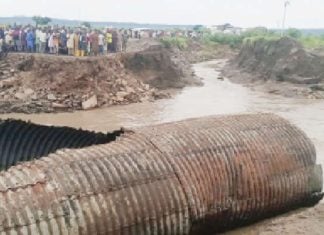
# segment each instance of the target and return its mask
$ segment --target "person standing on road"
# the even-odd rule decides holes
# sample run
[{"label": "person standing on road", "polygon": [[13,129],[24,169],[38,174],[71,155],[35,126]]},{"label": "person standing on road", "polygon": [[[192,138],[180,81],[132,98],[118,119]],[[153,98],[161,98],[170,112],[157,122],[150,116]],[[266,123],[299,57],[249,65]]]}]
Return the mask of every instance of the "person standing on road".
[{"label": "person standing on road", "polygon": [[49,51],[50,54],[53,54],[54,52],[54,33],[52,32],[50,32],[48,43]]},{"label": "person standing on road", "polygon": [[58,55],[59,51],[59,35],[57,31],[53,32],[53,37],[54,49],[53,53],[57,55]]},{"label": "person standing on road", "polygon": [[34,52],[35,38],[33,31],[34,30],[29,29],[27,33],[26,39],[27,43],[27,51],[30,53]]},{"label": "person standing on road", "polygon": [[68,55],[72,56],[74,53],[74,35],[73,31],[69,31],[71,32],[67,35],[67,41]]},{"label": "person standing on road", "polygon": [[84,57],[85,55],[85,53],[87,50],[88,43],[87,40],[86,32],[82,32],[80,35],[79,48],[80,53],[79,56]]},{"label": "person standing on road", "polygon": [[126,52],[127,48],[128,38],[128,34],[126,30],[125,30],[123,34],[122,35],[122,51]]},{"label": "person standing on road", "polygon": [[80,34],[81,33],[77,32],[75,33],[74,34],[74,38],[73,36],[74,44],[74,56],[79,56],[80,54],[80,50],[79,46],[80,42]]},{"label": "person standing on road", "polygon": [[107,52],[108,53],[113,51],[112,46],[113,48],[113,38],[112,34],[110,30],[107,30],[106,36]]},{"label": "person standing on road", "polygon": [[46,49],[46,45],[47,37],[45,30],[44,29],[40,31],[39,36],[39,43],[40,41],[39,48],[39,52],[41,53],[45,53]]},{"label": "person standing on road", "polygon": [[20,34],[19,36],[21,47],[21,51],[25,52],[27,47],[26,36],[27,36],[25,31],[23,28],[20,30]]},{"label": "person standing on road", "polygon": [[118,42],[118,32],[117,30],[113,30],[112,35],[112,52],[116,52],[115,53],[117,52]]},{"label": "person standing on road", "polygon": [[40,48],[41,50],[40,45],[40,35],[41,37],[40,33],[41,35],[41,31],[40,29],[36,29],[35,34],[35,38],[36,52],[39,53],[40,53]]},{"label": "person standing on road", "polygon": [[98,35],[96,30],[94,30],[90,36],[91,44],[91,49],[92,55],[97,56],[99,52],[99,40]]},{"label": "person standing on road", "polygon": [[104,49],[105,41],[105,37],[101,32],[98,36],[99,49],[99,53],[100,55],[104,55]]},{"label": "person standing on road", "polygon": [[0,29],[0,39],[4,40],[5,39],[5,35],[4,30],[1,26]]},{"label": "person standing on road", "polygon": [[21,45],[19,38],[19,34],[20,30],[17,26],[13,32],[14,48],[15,46],[14,50],[17,52],[20,51]]},{"label": "person standing on road", "polygon": [[68,53],[67,52],[67,35],[65,29],[63,29],[60,34],[59,43],[61,49],[64,54]]}]

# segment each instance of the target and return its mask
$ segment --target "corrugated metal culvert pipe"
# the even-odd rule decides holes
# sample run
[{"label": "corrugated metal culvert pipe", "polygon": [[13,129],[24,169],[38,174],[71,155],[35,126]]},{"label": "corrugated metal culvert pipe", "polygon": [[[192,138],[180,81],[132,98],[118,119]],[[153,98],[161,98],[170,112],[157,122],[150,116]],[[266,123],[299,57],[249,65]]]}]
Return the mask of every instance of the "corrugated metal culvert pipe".
[{"label": "corrugated metal culvert pipe", "polygon": [[[316,165],[316,155],[314,145],[300,130],[279,117],[267,114],[253,115],[225,116],[203,118],[142,128],[132,131],[118,132],[104,144],[92,146],[81,149],[59,150],[43,158],[20,164],[0,173],[0,234],[171,234],[207,234],[220,231],[226,228],[252,221],[301,206],[314,204],[322,198],[322,174],[321,167]],[[39,147],[39,141],[34,141],[28,146],[35,152],[47,147],[49,140]],[[22,133],[23,125],[13,130],[21,139],[29,137],[28,131]],[[33,159],[34,154],[22,159]],[[61,138],[53,138],[54,143]],[[1,155],[5,148],[2,144]],[[71,145],[59,145],[65,148]],[[11,153],[14,159],[16,153]],[[9,151],[15,151],[14,147]]]}]

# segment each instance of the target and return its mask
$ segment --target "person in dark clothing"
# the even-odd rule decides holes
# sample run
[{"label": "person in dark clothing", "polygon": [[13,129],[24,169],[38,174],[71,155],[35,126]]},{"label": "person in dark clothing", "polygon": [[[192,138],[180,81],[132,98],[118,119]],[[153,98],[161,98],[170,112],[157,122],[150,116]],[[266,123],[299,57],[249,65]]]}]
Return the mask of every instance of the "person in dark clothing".
[{"label": "person in dark clothing", "polygon": [[21,45],[21,41],[19,39],[20,34],[20,30],[21,29],[17,28],[13,31],[12,37],[13,35],[14,47],[14,51],[20,51]]},{"label": "person in dark clothing", "polygon": [[0,28],[0,39],[4,39],[3,40],[5,39],[4,29],[2,28]]},{"label": "person in dark clothing", "polygon": [[79,46],[80,54],[79,56],[83,57],[84,55],[85,57],[85,53],[87,50],[87,37],[85,32],[82,32],[80,36]]},{"label": "person in dark clothing", "polygon": [[21,49],[24,53],[27,49],[27,43],[26,39],[27,35],[25,31],[22,29],[21,28],[20,35],[20,41],[21,45]]},{"label": "person in dark clothing", "polygon": [[123,33],[122,38],[122,51],[126,52],[127,49],[127,45],[129,37],[127,32],[126,29]]},{"label": "person in dark clothing", "polygon": [[62,30],[62,32],[60,34],[60,47],[62,51],[63,52],[65,53],[63,54],[68,54],[66,53],[67,51],[67,35],[65,31],[66,30]]},{"label": "person in dark clothing", "polygon": [[30,52],[34,52],[35,40],[35,36],[33,31],[32,30],[28,30],[27,37],[26,35],[27,47],[27,51]]},{"label": "person in dark clothing", "polygon": [[118,34],[116,30],[113,30],[112,35],[112,52],[117,52],[118,44]]}]

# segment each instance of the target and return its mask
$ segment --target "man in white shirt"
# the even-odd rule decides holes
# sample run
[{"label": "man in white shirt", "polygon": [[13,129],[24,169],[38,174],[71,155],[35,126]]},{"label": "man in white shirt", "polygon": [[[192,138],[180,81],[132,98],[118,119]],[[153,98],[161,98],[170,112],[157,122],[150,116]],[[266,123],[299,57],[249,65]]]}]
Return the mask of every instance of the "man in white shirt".
[{"label": "man in white shirt", "polygon": [[104,54],[104,48],[105,44],[104,46],[105,42],[105,37],[101,32],[98,37],[99,50],[99,54],[102,55]]},{"label": "man in white shirt", "polygon": [[47,36],[45,30],[41,30],[40,32],[39,30],[39,52],[41,53],[45,53],[46,46]]}]

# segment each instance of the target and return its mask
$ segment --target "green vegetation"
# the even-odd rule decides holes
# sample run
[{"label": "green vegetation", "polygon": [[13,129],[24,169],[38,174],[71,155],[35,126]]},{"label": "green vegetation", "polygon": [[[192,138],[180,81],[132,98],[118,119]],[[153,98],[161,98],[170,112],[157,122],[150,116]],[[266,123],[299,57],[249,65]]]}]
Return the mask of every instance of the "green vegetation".
[{"label": "green vegetation", "polygon": [[216,34],[205,34],[204,38],[204,42],[208,44],[212,43],[210,42],[217,43],[223,45],[229,45],[232,47],[236,47],[242,44],[243,40],[243,37],[239,35],[230,34],[218,33]]},{"label": "green vegetation", "polygon": [[304,46],[304,47],[312,49],[319,48],[324,48],[324,35],[320,36],[304,36],[299,39],[299,40]]},{"label": "green vegetation", "polygon": [[35,16],[31,18],[33,19],[32,20],[35,22],[37,28],[39,25],[46,25],[51,22],[51,18],[47,17]]},{"label": "green vegetation", "polygon": [[161,39],[161,43],[167,48],[176,47],[182,50],[186,49],[188,46],[188,39],[187,39],[183,37],[165,37]]},{"label": "green vegetation", "polygon": [[299,39],[303,36],[301,31],[297,29],[293,28],[291,28],[287,30],[286,33],[287,36],[297,39]]},{"label": "green vegetation", "polygon": [[82,21],[81,26],[88,28],[91,28],[91,26],[90,22],[83,22]]},{"label": "green vegetation", "polygon": [[[223,45],[229,45],[234,48],[240,47],[243,43],[252,43],[258,40],[263,40],[272,41],[277,40],[281,38],[280,32],[276,31],[269,30],[265,28],[257,28],[251,29],[239,35],[231,34],[226,34],[222,33],[212,34],[210,32],[204,33],[204,40],[203,38],[205,44],[210,44],[215,43]],[[314,49],[315,48],[324,48],[324,35],[320,36],[312,35],[303,35],[301,31],[297,29],[291,28],[286,31],[284,35],[292,38],[298,41],[306,48]]]},{"label": "green vegetation", "polygon": [[217,33],[218,34],[205,33],[204,38],[204,42],[208,44],[212,42],[224,45],[229,45],[233,48],[239,47],[242,43],[248,42],[252,42],[260,39],[271,40],[275,40],[279,38],[279,37],[276,33],[265,28],[257,28],[251,29],[239,35],[235,34],[231,34]]}]

